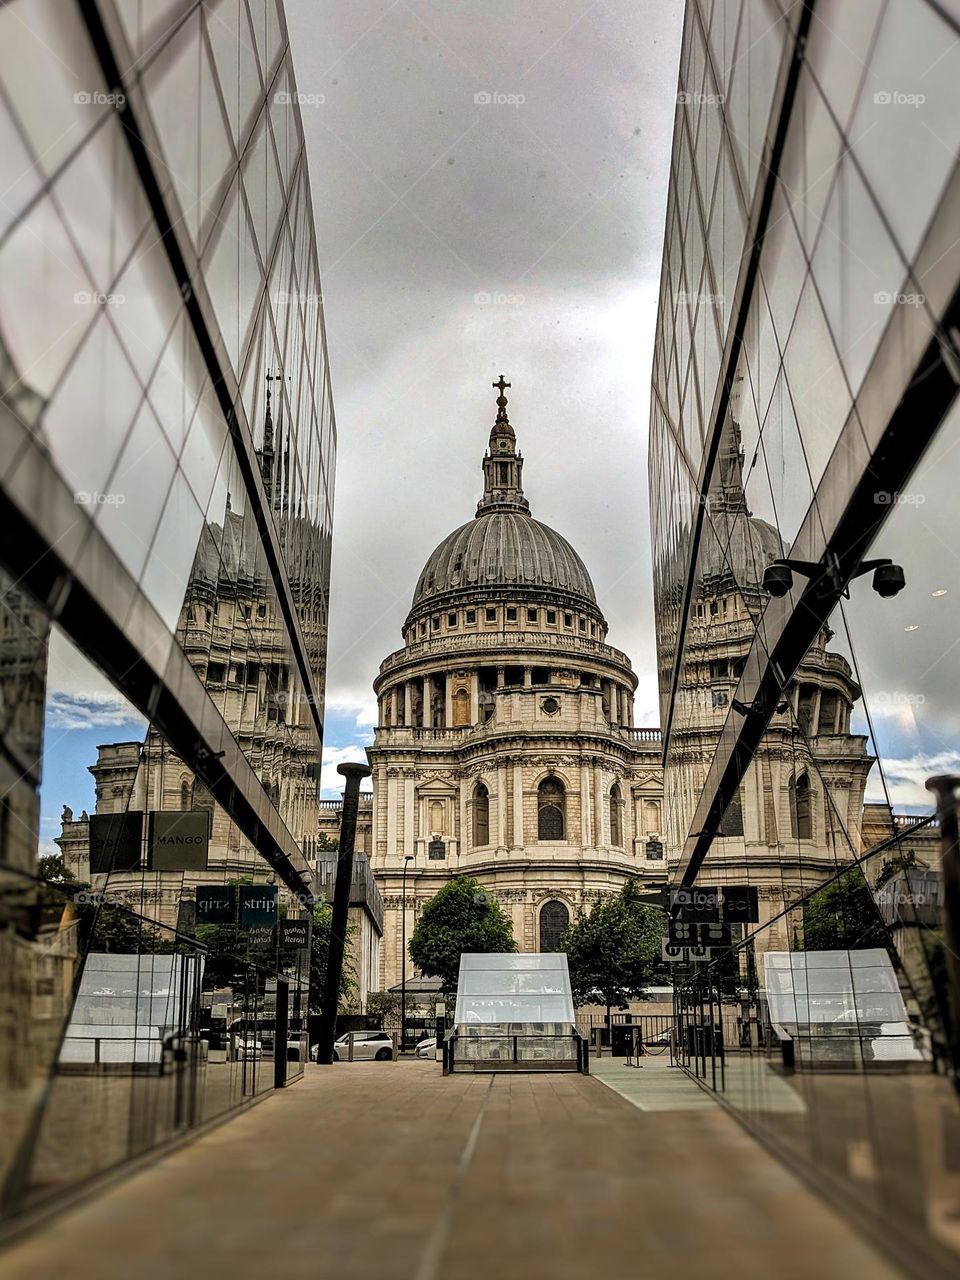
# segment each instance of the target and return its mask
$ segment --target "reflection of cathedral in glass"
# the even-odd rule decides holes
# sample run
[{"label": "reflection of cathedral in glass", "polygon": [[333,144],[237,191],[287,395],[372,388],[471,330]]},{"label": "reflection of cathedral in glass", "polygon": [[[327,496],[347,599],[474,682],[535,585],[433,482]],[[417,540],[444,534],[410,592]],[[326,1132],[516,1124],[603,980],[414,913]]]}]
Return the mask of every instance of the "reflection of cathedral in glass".
[{"label": "reflection of cathedral in glass", "polygon": [[[176,631],[176,638],[297,844],[309,851],[318,831],[319,745],[306,698],[291,656],[275,590],[266,571],[257,527],[234,503],[227,490],[221,522],[204,522]],[[262,863],[254,848],[186,765],[152,729],[144,741],[103,744],[90,770],[96,782],[96,813],[208,810],[211,818],[208,872],[113,871],[108,878],[110,893],[166,924],[176,924],[179,901],[194,884],[262,873]],[[274,422],[268,386],[261,445],[257,451],[262,482],[284,544],[300,548],[299,564],[321,563],[325,553],[318,531],[306,514],[303,500],[292,488],[291,433],[285,432],[282,411]],[[81,881],[90,881],[88,816],[74,817],[67,808],[58,842],[69,870]],[[299,612],[309,653],[324,653],[326,600],[322,598]],[[301,597],[304,583],[292,578],[291,586]],[[103,887],[104,877],[93,876],[94,884]],[[322,686],[323,668],[313,674]]]},{"label": "reflection of cathedral in glass", "polygon": [[[763,742],[725,813],[710,858],[711,883],[750,884],[759,889],[763,920],[775,918],[805,890],[834,873],[837,859],[848,860],[858,850],[866,780],[875,759],[866,750],[866,737],[850,732],[851,712],[861,693],[845,657],[828,649],[833,633],[824,626],[788,687]],[[665,805],[669,852],[676,858],[682,846],[741,677],[765,601],[760,582],[767,564],[789,552],[774,525],[751,514],[744,493],[744,457],[739,424],[728,414],[718,453],[714,481],[705,510],[673,706]],[[675,627],[660,631],[661,686],[670,686],[676,641]],[[761,935],[763,949],[786,945],[785,921]],[[666,566],[660,584],[665,588],[675,567]]]}]

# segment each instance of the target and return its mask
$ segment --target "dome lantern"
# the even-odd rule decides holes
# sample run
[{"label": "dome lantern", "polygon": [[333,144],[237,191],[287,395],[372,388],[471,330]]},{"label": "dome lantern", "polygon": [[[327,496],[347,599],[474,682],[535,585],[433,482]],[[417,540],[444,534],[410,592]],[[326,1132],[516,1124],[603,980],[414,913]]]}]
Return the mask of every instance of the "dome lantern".
[{"label": "dome lantern", "polygon": [[498,381],[491,385],[500,392],[497,398],[498,413],[490,435],[488,451],[483,458],[484,492],[476,511],[477,518],[494,511],[511,511],[529,515],[529,504],[523,493],[522,486],[523,459],[516,447],[516,436],[507,414],[507,398],[504,390],[512,385],[501,374]]},{"label": "dome lantern", "polygon": [[540,602],[561,608],[578,610],[596,620],[605,633],[606,627],[586,565],[568,541],[555,531],[532,517],[522,486],[523,458],[516,446],[516,435],[508,417],[505,391],[511,384],[501,375],[496,383],[498,412],[483,460],[484,488],[474,519],[449,534],[433,551],[420,576],[403,632],[424,613],[447,606],[466,596],[478,601],[507,590],[531,604]]}]

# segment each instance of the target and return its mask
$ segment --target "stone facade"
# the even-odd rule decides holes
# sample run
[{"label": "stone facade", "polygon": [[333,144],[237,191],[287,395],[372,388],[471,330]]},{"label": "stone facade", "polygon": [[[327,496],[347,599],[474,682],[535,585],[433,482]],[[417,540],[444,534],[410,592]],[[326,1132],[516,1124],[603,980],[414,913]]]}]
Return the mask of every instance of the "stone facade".
[{"label": "stone facade", "polygon": [[[421,907],[453,874],[468,873],[496,898],[511,918],[518,947],[531,951],[551,948],[565,922],[604,895],[614,894],[633,874],[652,884],[665,879],[659,730],[633,726],[633,697],[637,681],[627,655],[606,643],[607,626],[583,562],[561,536],[532,518],[522,487],[523,460],[506,413],[505,383],[499,387],[498,414],[484,461],[484,491],[475,520],[455,531],[433,553],[422,574],[403,631],[405,646],[383,661],[375,683],[380,718],[370,753],[374,791],[372,864],[384,897],[385,918],[380,981],[385,989],[400,982],[402,917],[405,904],[408,940]],[[401,880],[408,858],[405,902]]]}]

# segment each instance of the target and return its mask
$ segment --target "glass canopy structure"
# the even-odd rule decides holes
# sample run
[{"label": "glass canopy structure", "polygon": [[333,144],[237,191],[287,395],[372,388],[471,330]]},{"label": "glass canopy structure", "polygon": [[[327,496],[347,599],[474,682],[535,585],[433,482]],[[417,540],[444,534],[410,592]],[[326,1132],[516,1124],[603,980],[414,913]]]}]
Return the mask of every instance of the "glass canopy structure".
[{"label": "glass canopy structure", "polygon": [[573,1003],[566,955],[560,953],[494,954],[462,954],[455,1014],[455,1027],[446,1058],[447,1070],[585,1070],[586,1056],[575,1028]]}]

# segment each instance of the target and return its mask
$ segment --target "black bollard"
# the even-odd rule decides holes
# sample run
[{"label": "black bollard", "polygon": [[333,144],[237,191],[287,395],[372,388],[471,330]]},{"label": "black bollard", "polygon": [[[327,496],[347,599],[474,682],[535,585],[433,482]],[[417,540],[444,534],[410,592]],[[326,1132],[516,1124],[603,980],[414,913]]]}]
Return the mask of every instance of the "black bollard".
[{"label": "black bollard", "polygon": [[317,1060],[321,1064],[331,1064],[333,1060],[336,1020],[347,930],[358,808],[360,781],[371,775],[371,769],[366,764],[348,763],[337,766],[337,770],[346,780],[341,816],[336,876],[332,912],[328,959],[321,1005]]}]

